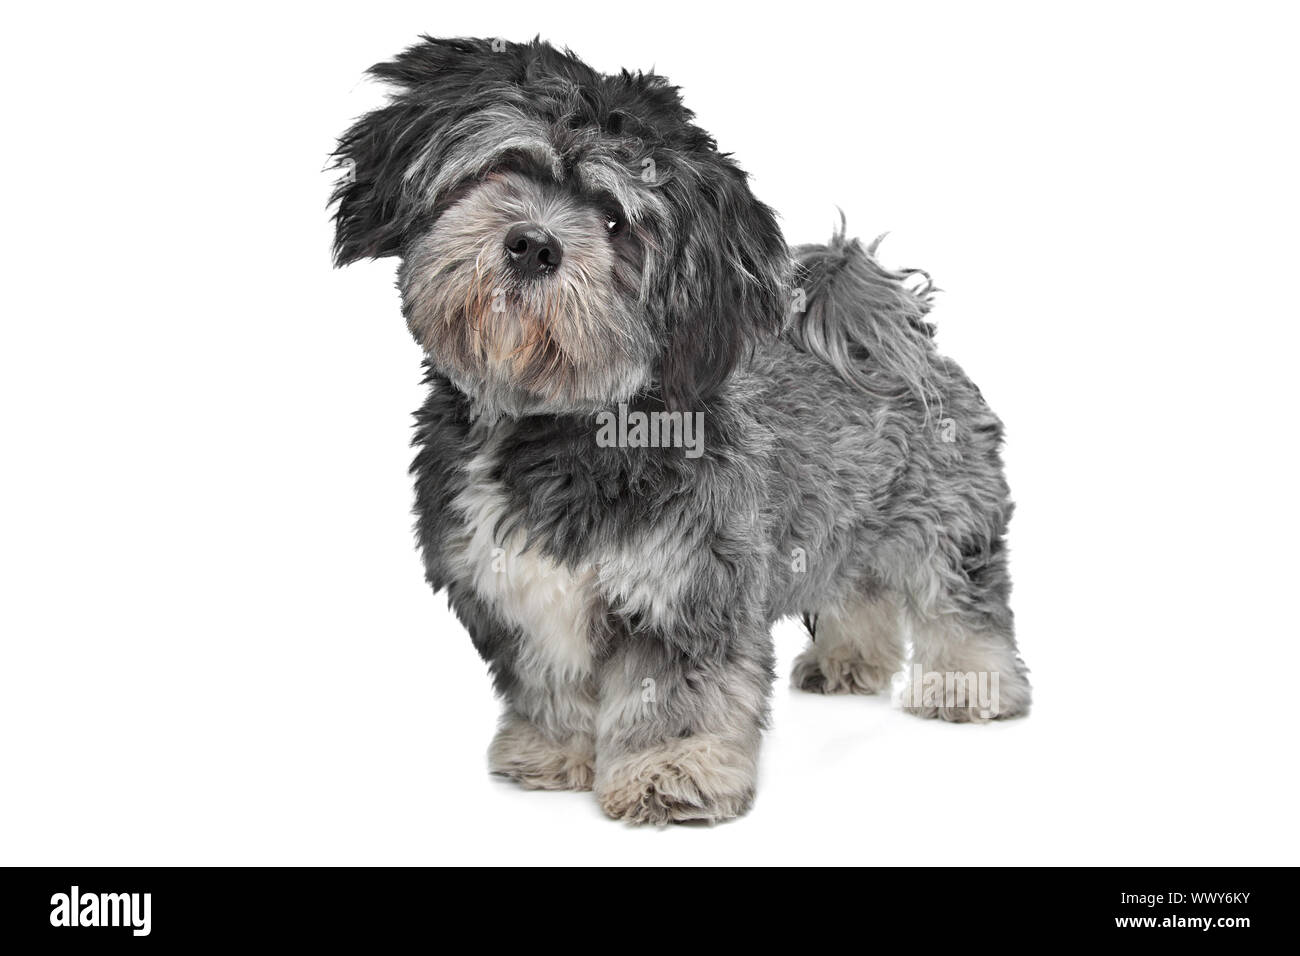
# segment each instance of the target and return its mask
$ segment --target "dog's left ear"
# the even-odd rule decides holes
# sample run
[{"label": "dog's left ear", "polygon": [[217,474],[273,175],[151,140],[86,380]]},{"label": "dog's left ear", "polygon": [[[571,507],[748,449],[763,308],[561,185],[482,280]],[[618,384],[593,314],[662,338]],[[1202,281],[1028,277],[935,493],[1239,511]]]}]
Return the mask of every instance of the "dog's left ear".
[{"label": "dog's left ear", "polygon": [[659,377],[666,404],[673,410],[698,410],[699,404],[725,380],[757,340],[780,333],[786,314],[786,289],[790,264],[789,253],[772,211],[752,195],[744,174],[728,157],[711,151],[702,162],[698,156],[687,170],[669,179],[663,188],[678,191],[674,205],[682,210],[673,254],[665,266],[667,344],[660,361]]}]

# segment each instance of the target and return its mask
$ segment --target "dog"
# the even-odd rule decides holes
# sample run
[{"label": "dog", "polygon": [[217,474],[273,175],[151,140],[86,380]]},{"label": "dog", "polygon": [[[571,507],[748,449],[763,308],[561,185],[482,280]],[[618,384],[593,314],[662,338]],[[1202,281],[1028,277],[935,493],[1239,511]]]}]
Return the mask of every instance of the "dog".
[{"label": "dog", "polygon": [[922,717],[973,722],[1025,714],[1032,693],[1014,636],[1005,536],[1012,509],[1000,455],[1004,427],[957,365],[937,353],[928,316],[934,287],[920,270],[890,271],[841,225],[828,244],[788,248],[772,211],[752,194],[745,172],[695,123],[677,89],[656,73],[602,74],[546,42],[427,38],[368,72],[393,88],[388,104],[362,117],[339,139],[334,165],[344,172],[333,195],[336,265],[396,255],[403,317],[426,356],[427,401],[416,414],[416,532],[430,586],[443,591],[489,669],[505,710],[489,750],[489,769],[529,788],[592,790],[609,817],[638,824],[730,820],[751,807],[775,667],[770,627],[784,616],[802,616],[811,638],[792,670],[795,688],[823,694],[885,694],[908,659],[903,706]]}]

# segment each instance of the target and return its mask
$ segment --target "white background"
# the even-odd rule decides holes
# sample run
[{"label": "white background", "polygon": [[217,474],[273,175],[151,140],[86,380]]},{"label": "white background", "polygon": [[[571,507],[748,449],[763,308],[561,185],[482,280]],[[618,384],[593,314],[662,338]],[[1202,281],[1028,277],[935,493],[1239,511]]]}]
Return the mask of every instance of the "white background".
[{"label": "white background", "polygon": [[[1296,864],[1296,449],[1297,25],[1283,4],[828,4],[492,3],[242,5],[10,10],[0,44],[3,150],[0,538],[0,864],[408,863]],[[410,412],[420,403],[419,353],[399,317],[392,259],[331,271],[325,164],[335,136],[383,96],[361,73],[424,33],[553,39],[603,70],[655,67],[681,85],[700,122],[752,173],[755,192],[780,212],[792,243],[827,238],[840,205],[861,236],[893,230],[881,253],[889,265],[926,267],[946,291],[935,313],[941,349],[962,362],[1008,425],[1007,467],[1019,506],[1012,533],[1015,610],[1037,700],[1029,718],[985,728],[918,721],[879,699],[801,697],[785,684],[800,631],[777,630],[781,668],[756,807],[744,820],[713,828],[634,830],[604,819],[590,794],[530,794],[486,775],[484,757],[497,712],[484,667],[441,597],[428,592],[410,534]]]}]

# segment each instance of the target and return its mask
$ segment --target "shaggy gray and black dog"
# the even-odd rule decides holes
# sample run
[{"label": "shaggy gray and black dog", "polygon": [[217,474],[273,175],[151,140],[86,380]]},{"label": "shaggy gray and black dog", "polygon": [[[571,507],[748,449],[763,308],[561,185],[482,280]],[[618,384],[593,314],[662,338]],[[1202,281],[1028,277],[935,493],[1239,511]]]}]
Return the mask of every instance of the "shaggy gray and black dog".
[{"label": "shaggy gray and black dog", "polygon": [[404,317],[427,356],[429,399],[417,415],[417,529],[430,584],[446,591],[506,702],[489,767],[530,787],[593,789],[609,816],[639,823],[730,819],[750,806],[773,673],[772,624],[785,615],[803,615],[813,638],[794,666],[795,686],[820,693],[885,693],[912,646],[904,706],[922,716],[979,720],[1025,713],[1031,693],[1013,636],[1004,537],[1012,509],[999,455],[1002,426],[960,368],[934,351],[924,274],[890,272],[841,232],[827,245],[788,250],[772,214],[660,75],[625,72],[609,77],[545,43],[428,39],[369,72],[396,88],[389,105],[361,118],[339,141],[335,261],[398,255]]}]

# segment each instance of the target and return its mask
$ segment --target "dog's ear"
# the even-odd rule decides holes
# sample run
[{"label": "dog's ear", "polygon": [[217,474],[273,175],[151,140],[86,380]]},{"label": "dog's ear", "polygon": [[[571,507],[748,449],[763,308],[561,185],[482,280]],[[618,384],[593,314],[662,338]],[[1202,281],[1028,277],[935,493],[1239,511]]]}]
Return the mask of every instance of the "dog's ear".
[{"label": "dog's ear", "polygon": [[395,103],[361,117],[340,139],[334,158],[334,167],[343,173],[333,192],[335,234],[333,251],[335,265],[342,266],[363,258],[379,258],[397,254],[415,215],[415,209],[404,192],[404,172],[415,159],[418,136],[414,131],[421,113],[413,104]]},{"label": "dog's ear", "polygon": [[413,176],[421,159],[435,149],[441,136],[468,112],[482,106],[481,93],[485,86],[509,76],[523,46],[494,40],[466,39],[442,40],[427,37],[391,61],[374,65],[368,74],[396,88],[389,104],[360,118],[340,139],[332,159],[342,176],[333,193],[335,232],[334,259],[339,267],[362,258],[379,258],[400,253],[406,235],[423,210]]},{"label": "dog's ear", "polygon": [[678,191],[674,204],[679,210],[673,254],[665,266],[667,346],[660,359],[659,378],[666,403],[674,410],[693,410],[730,375],[749,349],[761,338],[780,333],[786,314],[786,289],[790,264],[789,253],[772,211],[752,195],[744,174],[728,157],[710,151],[702,161],[697,155],[687,168],[669,178],[663,188]]}]

